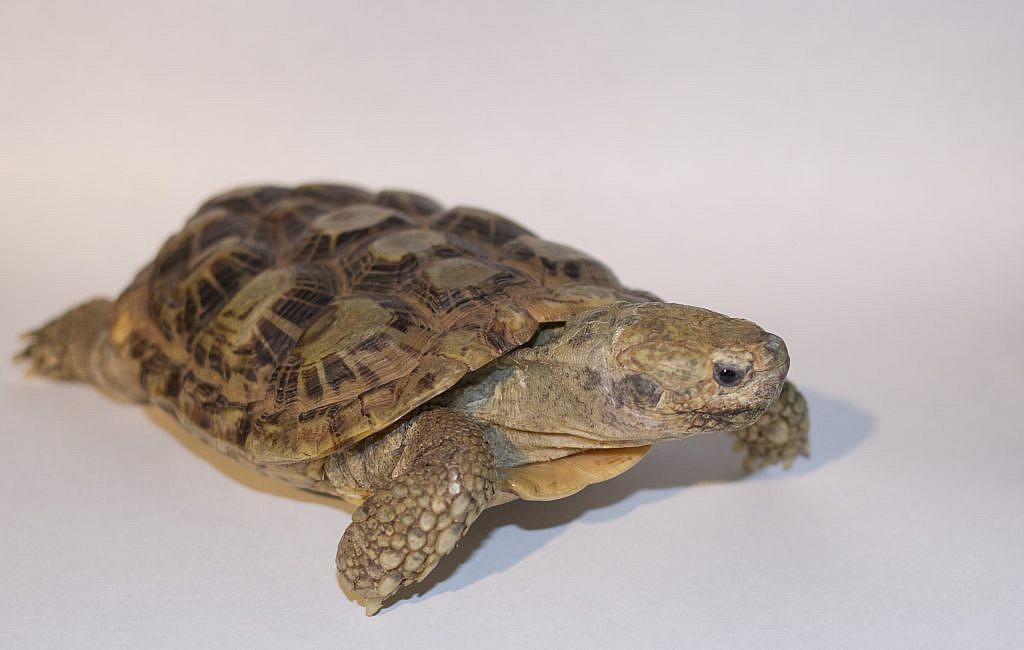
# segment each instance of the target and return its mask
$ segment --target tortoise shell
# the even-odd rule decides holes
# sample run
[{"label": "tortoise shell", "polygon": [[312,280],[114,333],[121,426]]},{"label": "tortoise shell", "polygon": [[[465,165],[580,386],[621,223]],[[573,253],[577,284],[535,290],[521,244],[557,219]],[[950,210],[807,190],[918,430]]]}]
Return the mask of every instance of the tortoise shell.
[{"label": "tortoise shell", "polygon": [[561,322],[585,310],[614,301],[653,301],[651,294],[625,289],[606,266],[574,249],[540,239],[504,216],[464,206],[446,210],[428,197],[392,190],[373,194],[354,187],[319,184],[290,188],[266,186],[234,190],[206,201],[117,300],[113,339],[121,355],[137,364],[143,385],[152,400],[223,450],[260,464],[289,463],[319,458],[382,430],[457,383],[463,376],[531,340],[541,323]]}]

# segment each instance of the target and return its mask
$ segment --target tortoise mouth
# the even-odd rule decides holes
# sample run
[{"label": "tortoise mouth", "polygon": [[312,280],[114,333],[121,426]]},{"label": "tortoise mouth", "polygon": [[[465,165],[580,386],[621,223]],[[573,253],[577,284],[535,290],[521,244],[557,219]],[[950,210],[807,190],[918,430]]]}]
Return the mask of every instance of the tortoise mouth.
[{"label": "tortoise mouth", "polygon": [[717,411],[692,411],[693,414],[699,416],[699,419],[711,425],[707,430],[730,430],[744,427],[753,423],[768,409],[769,403],[763,408],[730,409]]}]

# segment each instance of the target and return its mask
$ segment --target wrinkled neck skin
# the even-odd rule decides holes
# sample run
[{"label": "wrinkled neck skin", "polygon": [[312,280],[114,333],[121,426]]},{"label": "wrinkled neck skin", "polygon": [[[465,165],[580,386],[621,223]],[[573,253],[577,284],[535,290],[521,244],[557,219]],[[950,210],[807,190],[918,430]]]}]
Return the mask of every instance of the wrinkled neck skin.
[{"label": "wrinkled neck skin", "polygon": [[555,459],[592,449],[634,447],[660,440],[685,437],[709,427],[667,427],[664,422],[629,407],[603,366],[609,352],[600,344],[604,337],[595,336],[564,338],[562,328],[552,328],[541,333],[531,345],[518,350],[481,369],[450,394],[445,406],[465,413],[481,424],[497,458],[499,466],[508,467]]},{"label": "wrinkled neck skin", "polygon": [[[543,328],[526,347],[519,348],[470,375],[435,403],[463,412],[481,424],[502,467],[555,459],[586,450],[643,446],[704,431],[739,429],[752,423],[778,398],[790,363],[784,341],[748,321],[689,306],[666,303],[614,303],[585,312],[562,325]],[[729,369],[731,383],[716,375],[723,368]]]},{"label": "wrinkled neck skin", "polygon": [[[587,449],[630,446],[638,443],[623,442],[621,432],[609,430],[598,414],[600,401],[606,399],[595,387],[573,392],[561,390],[569,382],[578,388],[584,379],[571,369],[537,363],[523,364],[507,358],[488,366],[475,382],[458,391],[448,407],[465,413],[481,424],[497,458],[499,466],[510,467],[564,457]],[[595,437],[594,430],[599,428],[604,435]],[[598,401],[588,403],[587,397]]]}]

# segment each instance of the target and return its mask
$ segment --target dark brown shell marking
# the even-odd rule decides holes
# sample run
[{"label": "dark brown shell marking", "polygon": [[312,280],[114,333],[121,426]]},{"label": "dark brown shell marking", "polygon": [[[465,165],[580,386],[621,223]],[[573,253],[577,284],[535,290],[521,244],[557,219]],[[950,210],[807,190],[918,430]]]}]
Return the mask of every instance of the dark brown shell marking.
[{"label": "dark brown shell marking", "polygon": [[464,374],[529,341],[540,322],[562,321],[588,308],[618,300],[651,300],[649,295],[624,289],[607,267],[574,249],[542,240],[499,214],[460,206],[447,211],[426,196],[392,190],[374,194],[353,187],[321,184],[287,188],[267,186],[235,190],[207,200],[120,297],[114,336],[123,353],[139,364],[143,385],[155,401],[217,441],[228,443],[256,462],[285,462],[318,457],[372,434],[456,383]]}]

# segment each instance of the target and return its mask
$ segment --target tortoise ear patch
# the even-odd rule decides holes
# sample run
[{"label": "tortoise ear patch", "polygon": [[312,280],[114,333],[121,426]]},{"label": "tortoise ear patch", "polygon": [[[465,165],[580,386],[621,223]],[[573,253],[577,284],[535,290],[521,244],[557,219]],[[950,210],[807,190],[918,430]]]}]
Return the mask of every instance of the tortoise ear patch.
[{"label": "tortoise ear patch", "polygon": [[641,373],[629,374],[617,383],[616,395],[624,404],[645,408],[654,408],[658,403],[662,394],[662,390],[658,383],[647,375]]}]

